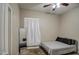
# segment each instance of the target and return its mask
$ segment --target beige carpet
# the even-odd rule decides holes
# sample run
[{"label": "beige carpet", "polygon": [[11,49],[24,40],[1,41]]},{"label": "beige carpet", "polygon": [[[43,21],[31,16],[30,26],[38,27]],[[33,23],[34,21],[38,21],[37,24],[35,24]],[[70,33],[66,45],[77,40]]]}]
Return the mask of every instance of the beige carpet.
[{"label": "beige carpet", "polygon": [[22,48],[20,49],[21,51],[20,55],[45,55],[45,54],[42,49],[38,48],[32,49]]},{"label": "beige carpet", "polygon": [[[21,50],[20,55],[46,55],[42,49],[40,48],[27,49],[26,47],[22,48],[21,47],[20,52]],[[69,54],[67,55],[79,55],[79,54],[73,53],[71,53]]]}]

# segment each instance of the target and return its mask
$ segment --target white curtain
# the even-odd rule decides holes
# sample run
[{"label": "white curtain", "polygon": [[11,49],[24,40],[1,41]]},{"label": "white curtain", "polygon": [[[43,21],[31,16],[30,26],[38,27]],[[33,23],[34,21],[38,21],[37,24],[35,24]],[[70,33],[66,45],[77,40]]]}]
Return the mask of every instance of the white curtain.
[{"label": "white curtain", "polygon": [[25,18],[24,21],[24,26],[26,33],[27,43],[26,41],[28,47],[29,46],[38,46],[40,43],[41,42],[40,37],[40,32],[39,23],[39,19],[37,18]]}]

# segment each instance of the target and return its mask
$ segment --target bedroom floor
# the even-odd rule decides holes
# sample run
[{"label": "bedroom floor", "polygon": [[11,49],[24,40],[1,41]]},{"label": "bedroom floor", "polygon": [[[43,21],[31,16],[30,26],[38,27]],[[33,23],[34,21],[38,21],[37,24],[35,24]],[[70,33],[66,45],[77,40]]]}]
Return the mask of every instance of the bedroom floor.
[{"label": "bedroom floor", "polygon": [[[40,48],[32,49],[28,49],[25,47],[23,48],[22,49],[21,47],[20,52],[21,50],[20,55],[46,55],[46,53]],[[74,53],[70,53],[67,55],[79,55],[79,54]]]},{"label": "bedroom floor", "polygon": [[28,49],[25,47],[20,49],[21,51],[20,55],[46,55],[42,49],[40,48],[32,49]]}]

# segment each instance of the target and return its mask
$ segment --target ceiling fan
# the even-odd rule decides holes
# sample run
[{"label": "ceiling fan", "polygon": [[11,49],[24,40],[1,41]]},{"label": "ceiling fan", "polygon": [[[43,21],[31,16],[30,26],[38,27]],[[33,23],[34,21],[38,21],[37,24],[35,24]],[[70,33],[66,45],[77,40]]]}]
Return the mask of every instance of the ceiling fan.
[{"label": "ceiling fan", "polygon": [[55,11],[55,9],[60,7],[60,5],[67,7],[69,4],[70,3],[50,3],[52,4],[47,4],[43,6],[45,8],[51,6],[54,8],[51,10]]}]

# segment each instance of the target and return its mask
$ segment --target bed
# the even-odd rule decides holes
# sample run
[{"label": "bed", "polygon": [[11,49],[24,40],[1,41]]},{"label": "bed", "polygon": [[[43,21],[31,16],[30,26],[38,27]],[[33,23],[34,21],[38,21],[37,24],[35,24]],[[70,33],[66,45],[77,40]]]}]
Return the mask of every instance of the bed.
[{"label": "bed", "polygon": [[50,55],[57,55],[64,54],[72,52],[76,52],[77,54],[77,50],[78,46],[77,48],[78,43],[74,40],[65,38],[59,38],[59,36],[56,40],[56,41],[43,42],[41,43],[41,47]]}]

